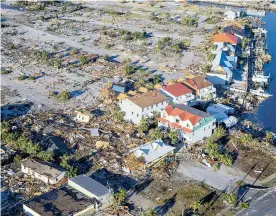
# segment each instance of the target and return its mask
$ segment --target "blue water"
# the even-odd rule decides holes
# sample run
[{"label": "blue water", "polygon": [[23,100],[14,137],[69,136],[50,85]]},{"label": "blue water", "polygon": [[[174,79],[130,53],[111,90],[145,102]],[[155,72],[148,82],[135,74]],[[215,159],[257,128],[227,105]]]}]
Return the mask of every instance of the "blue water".
[{"label": "blue water", "polygon": [[263,26],[268,32],[267,36],[268,46],[268,51],[269,53],[272,57],[272,61],[264,66],[264,70],[267,74],[270,73],[271,77],[271,81],[269,89],[269,93],[273,94],[273,96],[266,100],[262,103],[260,105],[258,108],[257,113],[254,117],[263,127],[268,129],[275,133],[276,133],[276,13],[274,12],[270,12],[262,19],[267,23]]}]

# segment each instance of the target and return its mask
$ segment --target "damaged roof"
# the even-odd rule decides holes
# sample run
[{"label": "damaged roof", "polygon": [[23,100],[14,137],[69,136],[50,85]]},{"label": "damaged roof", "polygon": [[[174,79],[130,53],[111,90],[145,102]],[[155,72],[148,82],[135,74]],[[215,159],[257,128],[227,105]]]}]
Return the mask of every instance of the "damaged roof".
[{"label": "damaged roof", "polygon": [[36,197],[23,204],[28,207],[40,215],[47,216],[55,216],[57,215],[62,216],[75,215],[80,212],[84,210],[99,202],[94,198],[90,198],[83,194],[65,185],[64,187],[50,191],[46,193]]},{"label": "damaged roof", "polygon": [[170,100],[169,99],[169,98],[162,94],[158,91],[156,90],[152,90],[154,91],[149,91],[142,94],[138,94],[128,99],[137,105],[138,106],[142,108],[148,107],[162,102]]},{"label": "damaged roof", "polygon": [[57,166],[57,165],[42,161],[41,162],[33,159],[22,160],[22,165],[25,167],[27,167],[33,170],[37,173],[41,175],[44,175],[49,177],[50,178],[56,178],[61,174],[67,171],[61,167]]},{"label": "damaged roof", "polygon": [[196,90],[197,90],[208,87],[214,85],[208,81],[203,77],[201,76],[199,76],[191,79],[189,79],[185,80],[184,83],[188,85],[190,87]]}]

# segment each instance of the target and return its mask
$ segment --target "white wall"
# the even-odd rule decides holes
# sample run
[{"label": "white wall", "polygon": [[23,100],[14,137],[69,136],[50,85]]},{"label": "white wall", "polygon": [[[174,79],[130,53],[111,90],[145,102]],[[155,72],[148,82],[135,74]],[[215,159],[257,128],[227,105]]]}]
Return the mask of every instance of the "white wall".
[{"label": "white wall", "polygon": [[111,193],[103,195],[104,196],[100,196],[100,197],[94,194],[77,184],[69,179],[68,181],[68,185],[73,188],[77,190],[82,193],[91,198],[96,198],[100,203],[104,205],[109,204],[112,200],[112,195]]},{"label": "white wall", "polygon": [[23,210],[24,214],[26,214],[28,216],[41,216],[41,215],[37,213],[25,205],[23,203]]},{"label": "white wall", "polygon": [[60,181],[60,180],[64,178],[65,174],[65,172],[63,172],[58,176],[55,178],[51,178],[51,179],[47,176],[46,175],[42,175],[36,172],[30,168],[26,167],[25,168],[22,162],[21,167],[21,171],[26,174],[32,176],[30,177],[36,178],[42,181],[47,184],[55,184]]},{"label": "white wall", "polygon": [[208,81],[212,82],[214,84],[220,84],[224,85],[227,83],[225,82],[230,80],[228,79],[227,79],[226,75],[220,74],[211,73],[207,73],[207,77]]},{"label": "white wall", "polygon": [[136,124],[137,124],[141,121],[142,117],[147,117],[151,114],[155,112],[158,112],[162,110],[167,106],[169,102],[167,101],[162,102],[158,104],[154,104],[153,106],[145,107],[147,108],[142,108],[138,106],[134,103],[128,99],[124,99],[126,100],[122,100],[119,102],[119,106],[121,109],[121,111],[125,112],[124,118],[126,121],[130,121]]}]

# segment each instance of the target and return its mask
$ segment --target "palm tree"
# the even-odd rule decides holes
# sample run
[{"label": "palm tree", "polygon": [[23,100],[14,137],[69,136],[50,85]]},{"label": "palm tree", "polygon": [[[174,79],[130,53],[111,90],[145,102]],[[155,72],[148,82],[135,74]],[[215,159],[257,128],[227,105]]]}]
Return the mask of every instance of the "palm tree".
[{"label": "palm tree", "polygon": [[199,201],[194,202],[190,207],[193,209],[194,212],[198,212],[198,210],[201,206],[201,202]]},{"label": "palm tree", "polygon": [[143,117],[140,122],[139,127],[138,129],[139,133],[144,133],[148,131],[149,127],[149,123],[148,119],[147,119]]},{"label": "palm tree", "polygon": [[178,141],[178,134],[176,130],[170,130],[169,134],[168,132],[168,136],[171,140],[171,144],[176,144]]},{"label": "palm tree", "polygon": [[240,142],[245,145],[250,143],[251,141],[252,143],[253,138],[251,134],[242,134],[239,139]]},{"label": "palm tree", "polygon": [[74,177],[78,175],[78,168],[75,168],[69,165],[68,170],[66,173],[66,177],[69,178],[70,178]]},{"label": "palm tree", "polygon": [[155,140],[164,138],[164,134],[161,130],[160,128],[156,128],[151,132],[150,137],[151,140]]},{"label": "palm tree", "polygon": [[127,195],[125,190],[121,188],[120,188],[117,193],[114,194],[114,203],[118,206],[122,205],[123,204],[124,204],[126,198],[126,194]]},{"label": "palm tree", "polygon": [[51,152],[40,151],[37,155],[37,157],[38,157],[43,160],[46,161],[52,161],[53,159],[54,154]]}]

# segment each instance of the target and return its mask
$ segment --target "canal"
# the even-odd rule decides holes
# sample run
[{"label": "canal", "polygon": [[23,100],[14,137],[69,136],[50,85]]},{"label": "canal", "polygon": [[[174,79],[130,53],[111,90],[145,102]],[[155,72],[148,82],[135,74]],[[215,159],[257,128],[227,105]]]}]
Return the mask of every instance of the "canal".
[{"label": "canal", "polygon": [[251,116],[253,120],[259,123],[265,128],[272,131],[272,132],[276,133],[276,12],[269,12],[263,18],[263,20],[266,24],[262,27],[265,28],[268,32],[267,36],[268,46],[268,52],[272,57],[272,61],[269,63],[264,65],[264,70],[266,73],[271,75],[271,81],[269,89],[269,93],[274,95],[260,104],[256,112],[256,114],[252,115]]},{"label": "canal", "polygon": [[[265,129],[270,131],[276,133],[276,12],[269,12],[262,18],[265,23],[263,27],[268,31],[267,36],[268,52],[272,57],[272,61],[269,63],[264,65],[264,70],[266,74],[270,74],[271,78],[270,86],[268,92],[274,96],[267,99],[260,104],[253,114],[245,114],[244,117],[249,120],[259,125]],[[224,5],[213,4],[207,3],[197,2],[191,4],[196,4],[202,6],[214,6],[222,8],[226,8],[226,6]],[[246,10],[246,8],[242,8],[227,6],[227,8],[237,10]]]}]

